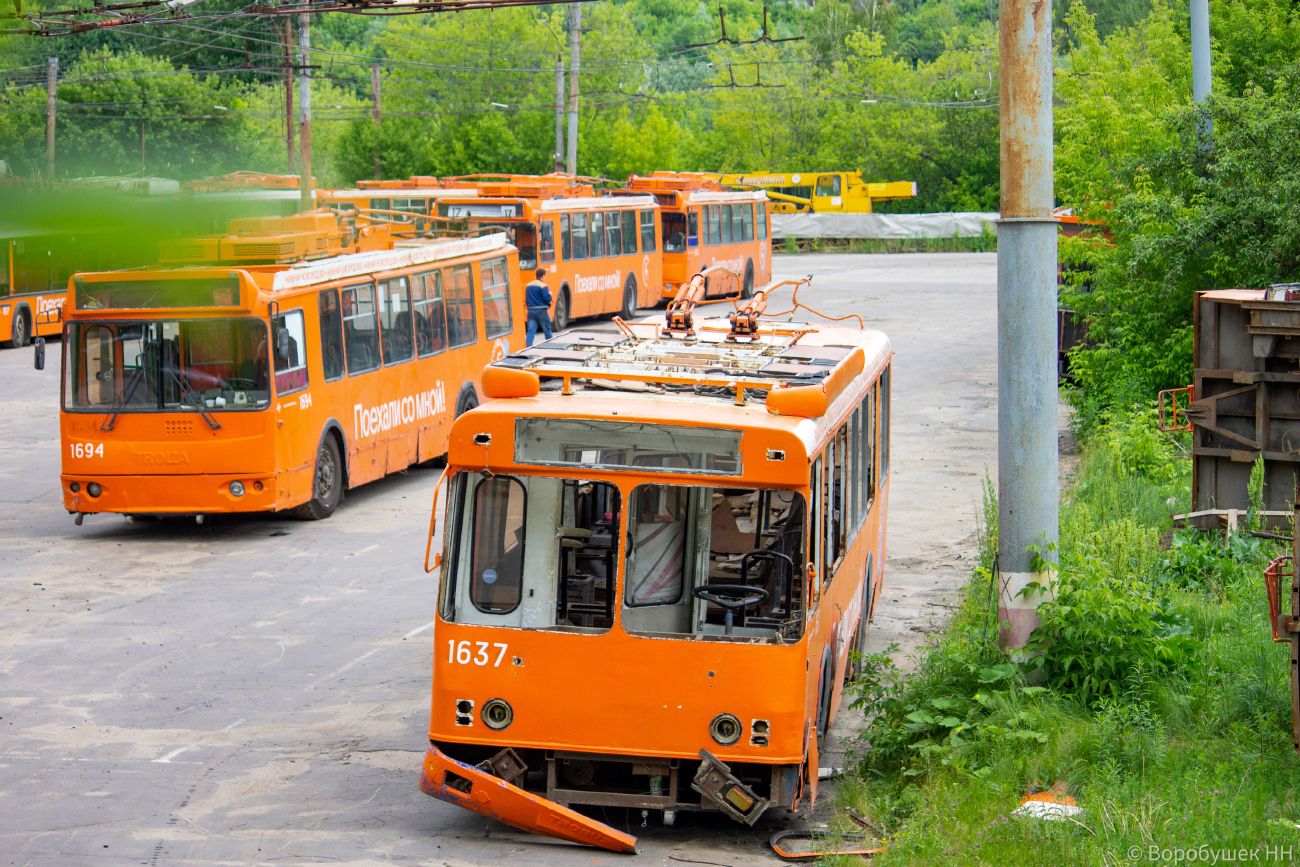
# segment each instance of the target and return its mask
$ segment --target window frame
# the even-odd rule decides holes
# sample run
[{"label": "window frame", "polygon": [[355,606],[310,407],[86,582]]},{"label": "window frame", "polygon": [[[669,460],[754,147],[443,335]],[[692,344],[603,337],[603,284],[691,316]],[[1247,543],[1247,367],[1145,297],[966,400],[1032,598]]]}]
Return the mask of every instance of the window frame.
[{"label": "window frame", "polygon": [[[590,259],[590,250],[588,242],[589,224],[587,212],[574,212],[569,215],[573,238],[572,250],[573,254],[573,261],[584,261]],[[581,254],[578,253],[581,246]],[[581,222],[581,228],[578,227]]]},{"label": "window frame", "polygon": [[[514,330],[513,317],[513,308],[511,302],[511,283],[508,264],[505,255],[482,260],[479,264],[480,276],[480,302],[482,306],[485,335],[490,340],[509,334]],[[490,324],[497,320],[490,319],[488,314],[489,288],[494,290],[502,286],[501,298],[505,313],[504,326]],[[495,280],[498,267],[504,282],[488,284],[488,276],[489,266]]]},{"label": "window frame", "polygon": [[640,237],[640,247],[642,253],[654,253],[657,249],[655,223],[655,211],[651,209],[639,211]]},{"label": "window frame", "polygon": [[604,213],[605,250],[607,257],[618,257],[623,255],[622,242],[621,211],[611,210]]},{"label": "window frame", "polygon": [[[622,234],[621,247],[624,255],[636,255],[638,251],[638,236],[640,227],[636,210],[623,210],[620,217]],[[653,220],[651,226],[653,234]]]},{"label": "window frame", "polygon": [[[308,368],[308,355],[306,343],[306,320],[305,311],[300,307],[281,312],[272,318],[271,340],[273,341],[271,354],[272,364],[272,375],[275,397],[285,396],[299,392],[310,386],[310,376]],[[280,371],[279,366],[279,357],[275,350],[274,343],[281,327],[288,329],[292,338],[293,334],[287,323],[290,317],[297,317],[301,339],[299,349],[299,365]],[[281,377],[288,374],[293,374],[302,371],[301,383],[292,385],[281,390]],[[280,325],[275,321],[280,319]]]},{"label": "window frame", "polygon": [[[343,340],[341,299],[337,286],[319,291],[317,299],[317,319],[323,380],[327,382],[332,382],[343,378],[346,373],[346,362]],[[327,325],[326,321],[328,302],[332,298],[334,326],[331,334],[326,333]],[[336,372],[330,376],[328,349],[332,349],[337,353],[338,364]]]},{"label": "window frame", "polygon": [[[414,328],[416,317],[420,312],[419,307],[430,307],[436,304],[437,314],[441,321],[441,327],[438,333],[442,347],[425,352],[420,352],[420,334],[416,330],[416,358],[434,357],[448,350],[448,343],[445,304],[443,297],[441,268],[412,275],[412,323]],[[429,298],[428,281],[430,277],[436,278],[436,298]],[[417,280],[424,298],[418,300],[414,299],[414,288]],[[434,334],[430,331],[429,336],[432,345]],[[426,316],[426,322],[432,317]]]},{"label": "window frame", "polygon": [[[467,598],[471,605],[482,614],[501,616],[513,613],[523,601],[523,563],[526,562],[528,514],[528,495],[527,486],[518,478],[512,475],[498,474],[487,478],[480,478],[475,485],[472,495],[470,513],[470,545],[468,568],[470,585],[467,589]],[[520,541],[520,568],[516,583],[517,594],[513,606],[504,610],[491,610],[482,608],[476,599],[475,588],[477,581],[475,570],[478,552],[475,543],[480,536],[478,524],[478,500],[479,492],[485,484],[494,483],[500,480],[505,480],[518,486],[523,498],[523,531]]]},{"label": "window frame", "polygon": [[459,265],[446,266],[443,270],[449,273],[444,275],[442,283],[443,289],[444,311],[449,307],[448,294],[453,282],[446,277],[463,270],[470,273],[466,282],[469,292],[467,301],[462,301],[458,298],[456,302],[458,306],[462,305],[470,311],[468,333],[473,336],[471,340],[455,343],[451,342],[450,327],[450,316],[447,317],[448,349],[458,349],[476,344],[479,340],[477,320],[478,306],[475,296],[475,282],[470,262]]},{"label": "window frame", "polygon": [[719,205],[719,222],[720,230],[719,245],[724,246],[729,246],[733,243],[732,223],[733,209],[731,204]]},{"label": "window frame", "polygon": [[767,203],[768,202],[764,201],[756,204],[755,211],[755,225],[756,231],[755,235],[758,240],[767,240],[768,236]]},{"label": "window frame", "polygon": [[[345,365],[348,377],[372,372],[380,369],[382,362],[382,341],[379,331],[379,317],[377,303],[377,288],[373,279],[366,282],[343,287],[340,291],[340,307]],[[351,362],[352,352],[348,338],[347,322],[360,319],[365,313],[346,314],[342,309],[342,297],[349,292],[358,293],[363,290],[370,292],[371,313],[374,336],[374,366],[359,369],[354,371]],[[360,307],[359,297],[355,303]],[[354,327],[354,333],[358,330]]]},{"label": "window frame", "polygon": [[539,264],[552,264],[556,261],[555,238],[555,223],[551,220],[540,220],[537,227],[538,248]]},{"label": "window frame", "polygon": [[571,222],[569,218],[569,214],[560,214],[561,260],[565,262],[573,261],[572,253],[571,234]]},{"label": "window frame", "polygon": [[588,213],[588,251],[590,259],[605,258],[604,212],[597,210]]},{"label": "window frame", "polygon": [[[382,366],[389,367],[409,362],[417,358],[414,334],[413,311],[410,275],[403,274],[377,282],[377,311],[379,315]],[[409,354],[404,358],[389,360],[389,341],[387,337],[390,330],[384,326],[384,319],[390,315],[386,311],[392,296],[389,286],[396,281],[404,288],[406,307],[411,319],[407,331]],[[382,294],[378,289],[378,283],[384,284],[386,288]]]},{"label": "window frame", "polygon": [[700,208],[689,208],[687,214],[687,249],[701,247],[699,234],[700,218]]}]

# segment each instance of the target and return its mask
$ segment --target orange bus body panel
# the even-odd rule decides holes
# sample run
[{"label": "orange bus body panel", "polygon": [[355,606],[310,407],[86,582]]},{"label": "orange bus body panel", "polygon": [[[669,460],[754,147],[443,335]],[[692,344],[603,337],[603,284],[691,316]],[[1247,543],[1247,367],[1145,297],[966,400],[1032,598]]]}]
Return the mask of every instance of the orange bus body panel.
[{"label": "orange bus body panel", "polygon": [[60,334],[62,327],[62,311],[67,295],[65,291],[27,293],[12,295],[0,295],[0,342],[10,341],[14,333],[15,318],[25,315],[28,327],[27,336],[28,340],[34,337],[47,337]]}]

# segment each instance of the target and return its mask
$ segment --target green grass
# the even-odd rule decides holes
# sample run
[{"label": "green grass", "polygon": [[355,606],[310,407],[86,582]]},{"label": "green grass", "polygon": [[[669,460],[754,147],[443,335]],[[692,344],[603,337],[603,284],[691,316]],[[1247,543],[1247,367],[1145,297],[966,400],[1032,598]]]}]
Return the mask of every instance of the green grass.
[{"label": "green grass", "polygon": [[796,239],[792,238],[774,239],[773,253],[777,255],[784,253],[874,253],[883,254],[900,253],[997,252],[997,239],[995,233],[987,232],[978,236],[939,238],[877,239],[836,239],[826,238]]},{"label": "green grass", "polygon": [[[1261,574],[1279,544],[1240,537],[1182,532],[1171,537],[1169,515],[1186,507],[1189,467],[1142,413],[1105,426],[1086,451],[1062,505],[1061,579],[1114,590],[1098,604],[1125,611],[1079,609],[1084,617],[1155,616],[1178,626],[1168,634],[1129,636],[1134,649],[1112,675],[1108,690],[1083,696],[1066,688],[1066,677],[1049,677],[1043,689],[1025,679],[1032,669],[1011,671],[988,626],[995,504],[988,496],[985,510],[983,564],[975,570],[954,619],[936,642],[923,650],[913,675],[901,676],[879,654],[868,659],[868,677],[855,689],[871,717],[862,733],[856,774],[838,792],[839,806],[855,808],[881,825],[889,837],[879,865],[925,864],[1058,865],[1135,863],[1127,853],[1138,846],[1139,863],[1148,863],[1149,847],[1251,849],[1288,845],[1300,859],[1300,764],[1291,743],[1289,649],[1272,641]],[[1075,822],[1009,818],[1030,789],[1065,782],[1086,812]],[[1182,647],[1186,652],[1144,656],[1153,647]],[[1075,627],[1066,617],[1059,635]]]}]

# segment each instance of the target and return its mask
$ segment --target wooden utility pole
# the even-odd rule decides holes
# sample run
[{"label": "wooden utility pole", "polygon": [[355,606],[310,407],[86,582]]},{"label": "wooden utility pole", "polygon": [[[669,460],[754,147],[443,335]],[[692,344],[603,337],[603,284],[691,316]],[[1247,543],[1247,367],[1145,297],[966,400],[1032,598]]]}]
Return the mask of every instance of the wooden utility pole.
[{"label": "wooden utility pole", "polygon": [[301,149],[300,168],[300,210],[309,211],[313,206],[311,183],[312,172],[311,161],[311,104],[310,81],[310,47],[309,14],[300,12],[298,25],[299,45],[299,136]]},{"label": "wooden utility pole", "polygon": [[569,79],[570,85],[568,123],[568,143],[566,157],[566,166],[569,174],[577,174],[579,90],[581,23],[582,8],[581,3],[573,3],[571,7],[570,30],[570,60]]},{"label": "wooden utility pole", "polygon": [[47,72],[47,122],[46,135],[47,155],[46,178],[51,181],[54,179],[55,163],[56,98],[57,87],[58,59],[54,55],[48,59]]},{"label": "wooden utility pole", "polygon": [[380,137],[381,125],[381,88],[380,67],[376,64],[371,68],[373,103],[373,117],[375,138],[374,151],[374,179],[381,179],[381,171]]},{"label": "wooden utility pole", "polygon": [[293,68],[292,27],[291,20],[287,15],[284,20],[285,80],[285,133],[287,153],[287,172],[292,174],[295,165],[294,128],[293,84]]}]

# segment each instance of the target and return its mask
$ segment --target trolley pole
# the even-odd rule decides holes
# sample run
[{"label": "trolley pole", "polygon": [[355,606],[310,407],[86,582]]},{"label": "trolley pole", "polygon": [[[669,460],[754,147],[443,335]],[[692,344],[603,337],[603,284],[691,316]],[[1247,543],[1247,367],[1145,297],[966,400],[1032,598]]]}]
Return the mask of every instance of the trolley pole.
[{"label": "trolley pole", "polygon": [[[1208,0],[1190,0],[1190,33],[1192,53],[1192,86],[1194,102],[1201,104],[1212,91],[1210,33],[1210,25]],[[1205,140],[1202,144],[1208,144],[1208,139],[1213,131],[1211,118],[1206,117],[1198,122],[1198,131]]]},{"label": "trolley pole", "polygon": [[571,7],[570,30],[570,49],[568,127],[568,143],[566,157],[566,166],[569,174],[577,175],[578,128],[580,55],[582,3],[573,3]]},{"label": "trolley pole", "polygon": [[556,77],[555,100],[555,143],[554,166],[557,173],[563,170],[564,166],[564,62],[561,54],[556,60],[555,71]]},{"label": "trolley pole", "polygon": [[374,155],[374,179],[381,179],[380,133],[381,127],[381,89],[380,68],[377,64],[371,67],[373,103],[373,119],[375,136]]},{"label": "trolley pole", "polygon": [[50,181],[54,181],[55,161],[56,100],[57,88],[58,60],[56,56],[52,56],[48,59],[47,68],[47,110],[46,143],[47,147],[46,178]]},{"label": "trolley pole", "polygon": [[[1001,211],[998,258],[999,569],[1001,574],[999,604],[1000,643],[1006,649],[1023,648],[1039,620],[1037,606],[1051,597],[1050,574],[1042,560],[1055,562],[1059,535],[1056,329],[1057,223],[1053,220],[1052,7],[1050,0],[1003,0],[999,19]],[[1035,582],[1044,590],[1023,592]]]},{"label": "trolley pole", "polygon": [[299,110],[300,166],[300,210],[305,211],[311,210],[313,205],[311,183],[312,170],[311,163],[310,41],[309,26],[309,17],[307,13],[300,13],[298,25],[299,45]]}]

